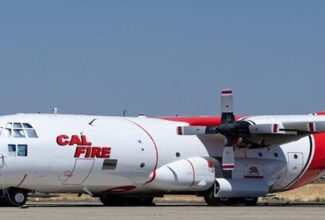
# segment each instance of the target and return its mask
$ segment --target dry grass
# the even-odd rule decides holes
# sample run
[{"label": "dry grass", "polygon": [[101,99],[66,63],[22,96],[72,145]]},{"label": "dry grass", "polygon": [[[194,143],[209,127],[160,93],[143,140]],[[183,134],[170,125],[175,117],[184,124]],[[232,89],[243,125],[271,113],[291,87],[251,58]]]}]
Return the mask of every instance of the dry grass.
[{"label": "dry grass", "polygon": [[295,201],[312,202],[316,202],[325,201],[325,184],[311,184],[294,190],[275,194],[281,199],[283,199],[289,201]]}]

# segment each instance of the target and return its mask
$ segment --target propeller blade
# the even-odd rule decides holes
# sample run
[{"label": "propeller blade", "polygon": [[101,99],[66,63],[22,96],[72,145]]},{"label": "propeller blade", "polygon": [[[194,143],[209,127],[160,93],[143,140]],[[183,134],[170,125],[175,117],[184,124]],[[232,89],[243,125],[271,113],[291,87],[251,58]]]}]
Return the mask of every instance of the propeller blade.
[{"label": "propeller blade", "polygon": [[223,90],[221,94],[221,111],[222,115],[221,116],[221,122],[222,124],[226,123],[230,123],[235,121],[235,117],[233,111],[234,107],[233,102],[233,95],[232,90]]},{"label": "propeller blade", "polygon": [[224,172],[225,178],[232,178],[232,171],[234,170],[235,166],[234,152],[233,147],[233,143],[232,145],[233,140],[226,138],[225,143],[225,145],[223,149],[222,164],[222,169]]}]

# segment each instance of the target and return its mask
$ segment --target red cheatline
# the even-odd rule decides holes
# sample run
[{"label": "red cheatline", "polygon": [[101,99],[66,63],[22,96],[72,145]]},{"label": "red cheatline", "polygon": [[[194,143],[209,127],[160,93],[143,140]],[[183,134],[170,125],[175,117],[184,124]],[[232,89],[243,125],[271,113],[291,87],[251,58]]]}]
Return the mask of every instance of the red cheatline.
[{"label": "red cheatline", "polygon": [[232,90],[224,90],[223,89],[222,94],[232,94]]}]

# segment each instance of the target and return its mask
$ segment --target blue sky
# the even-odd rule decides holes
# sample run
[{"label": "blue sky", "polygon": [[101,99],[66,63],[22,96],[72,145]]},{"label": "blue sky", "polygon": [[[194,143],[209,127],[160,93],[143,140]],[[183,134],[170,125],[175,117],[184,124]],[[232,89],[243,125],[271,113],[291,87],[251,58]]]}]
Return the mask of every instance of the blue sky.
[{"label": "blue sky", "polygon": [[0,114],[8,114],[20,112],[50,112],[53,106],[57,106],[62,113],[113,115],[121,115],[123,109],[127,107],[129,115],[136,115],[140,112],[150,115],[208,115],[219,114],[219,93],[222,88],[233,88],[235,95],[235,106],[237,114],[302,114],[325,110],[325,1],[274,0],[270,1],[258,0],[254,1],[180,0],[167,0],[71,1],[33,1],[16,1],[2,0],[0,4],[0,89],[1,95]]}]

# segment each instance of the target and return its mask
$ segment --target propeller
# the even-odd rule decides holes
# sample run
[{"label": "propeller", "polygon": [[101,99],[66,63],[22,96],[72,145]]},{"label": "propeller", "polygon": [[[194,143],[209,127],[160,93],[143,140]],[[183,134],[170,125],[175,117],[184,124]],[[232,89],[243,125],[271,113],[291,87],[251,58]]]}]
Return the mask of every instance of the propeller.
[{"label": "propeller", "polygon": [[222,163],[222,168],[225,174],[230,178],[235,167],[234,151],[234,147],[240,142],[242,138],[250,135],[249,126],[248,122],[242,121],[236,121],[235,116],[233,111],[234,107],[233,102],[233,95],[232,90],[223,90],[221,94],[221,124],[218,126],[214,126],[206,127],[205,134],[220,134],[225,136],[225,143],[223,148]]},{"label": "propeller", "polygon": [[[197,135],[216,134],[220,134],[225,137],[225,141],[223,149],[222,160],[222,169],[224,172],[225,177],[231,179],[232,177],[232,172],[235,168],[234,149],[235,146],[238,146],[253,135],[259,135],[279,133],[281,132],[278,124],[262,124],[258,125],[252,124],[246,121],[237,121],[234,112],[233,95],[232,90],[222,90],[221,95],[221,124],[218,126],[190,126],[178,127],[178,135]],[[264,145],[263,143],[260,145]]]},{"label": "propeller", "polygon": [[234,113],[233,95],[232,90],[222,90],[221,95],[221,124],[218,126],[210,126],[206,127],[205,134],[220,134],[225,136],[225,143],[223,148],[222,161],[222,169],[224,172],[226,178],[232,178],[232,172],[235,168],[234,147],[240,143],[243,138],[250,136],[250,131],[249,126],[250,126],[247,122],[243,121],[236,121]]}]

